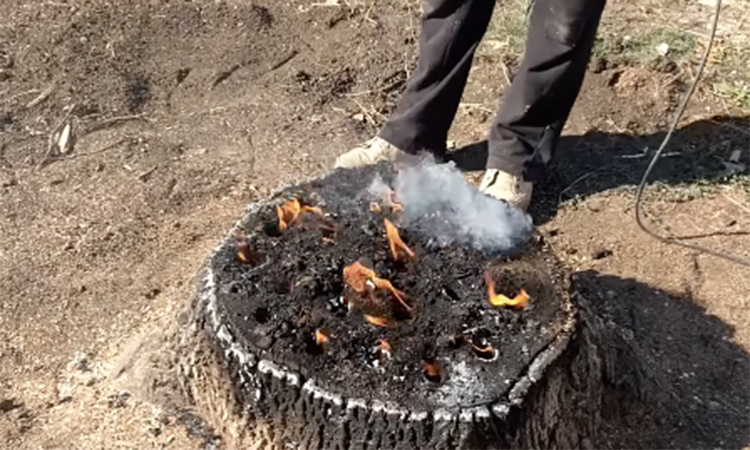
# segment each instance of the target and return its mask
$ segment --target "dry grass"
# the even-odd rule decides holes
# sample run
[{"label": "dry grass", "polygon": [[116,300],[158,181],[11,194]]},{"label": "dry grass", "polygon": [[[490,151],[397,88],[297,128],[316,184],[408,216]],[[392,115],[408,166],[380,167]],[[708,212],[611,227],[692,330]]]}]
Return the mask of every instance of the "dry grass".
[{"label": "dry grass", "polygon": [[[682,76],[688,81],[692,78],[695,66],[705,47],[714,6],[696,1],[685,2],[676,0],[660,1],[643,1],[635,5],[624,0],[613,0],[608,3],[603,16],[593,53],[593,57],[611,59],[630,66],[641,67],[653,66],[661,62],[670,61],[678,65],[682,69]],[[750,71],[750,48],[747,44],[749,38],[750,0],[724,0],[715,45],[710,63],[706,70],[706,78],[710,84],[712,93],[727,100],[731,106],[750,112],[750,83],[747,76]],[[484,40],[478,51],[478,55],[485,56],[501,55],[504,59],[518,61],[521,57],[525,47],[527,2],[523,0],[509,0],[498,3]],[[669,49],[663,54],[663,48]]]}]

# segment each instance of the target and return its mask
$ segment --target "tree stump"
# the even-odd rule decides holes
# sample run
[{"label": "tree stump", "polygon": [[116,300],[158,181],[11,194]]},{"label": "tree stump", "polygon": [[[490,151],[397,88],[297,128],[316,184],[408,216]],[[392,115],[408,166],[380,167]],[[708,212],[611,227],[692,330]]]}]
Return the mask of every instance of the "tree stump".
[{"label": "tree stump", "polygon": [[[579,299],[569,292],[568,275],[543,242],[531,233],[517,210],[474,193],[449,166],[420,167],[399,176],[383,165],[365,169],[338,171],[326,177],[284,189],[265,200],[251,205],[202,270],[195,303],[195,322],[210,345],[230,383],[231,390],[258,448],[340,449],[573,448],[588,446],[596,431],[603,384],[598,334]],[[465,208],[479,208],[484,220],[514,229],[504,235],[493,235],[493,230],[453,232],[457,220],[473,220]],[[429,184],[447,187],[428,200],[414,194],[415,187],[431,192]],[[401,234],[395,245],[389,234],[389,224]],[[366,272],[359,281],[353,275]],[[529,298],[524,307],[522,294]]]}]

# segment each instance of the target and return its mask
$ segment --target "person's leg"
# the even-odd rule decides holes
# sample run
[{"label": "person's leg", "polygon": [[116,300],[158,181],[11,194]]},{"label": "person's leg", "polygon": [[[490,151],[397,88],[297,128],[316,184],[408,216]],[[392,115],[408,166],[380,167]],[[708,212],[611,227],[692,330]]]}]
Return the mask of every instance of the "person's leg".
[{"label": "person's leg", "polygon": [[421,32],[416,70],[410,78],[393,115],[380,132],[379,136],[404,152],[415,153],[423,150],[440,153],[444,152],[448,132],[456,113],[471,67],[475,51],[485,32],[492,15],[495,0],[427,0],[421,24]]},{"label": "person's leg", "polygon": [[546,164],[550,161],[561,132],[580,90],[601,16],[606,0],[535,0],[532,10],[524,58],[517,74],[504,94],[500,108],[490,131],[487,169],[497,169],[526,182],[532,183],[538,181],[543,177]]}]

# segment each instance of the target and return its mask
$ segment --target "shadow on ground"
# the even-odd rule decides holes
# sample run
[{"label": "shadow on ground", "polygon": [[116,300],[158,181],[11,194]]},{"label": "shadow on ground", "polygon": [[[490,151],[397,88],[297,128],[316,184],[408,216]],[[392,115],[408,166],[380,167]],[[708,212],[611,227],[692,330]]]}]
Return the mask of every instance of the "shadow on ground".
[{"label": "shadow on ground", "polygon": [[636,372],[642,402],[634,401],[634,386],[615,388],[606,393],[601,441],[596,443],[597,448],[741,449],[750,443],[750,381],[747,376],[750,371],[750,354],[731,342],[734,330],[715,316],[709,315],[690,299],[676,297],[634,280],[585,271],[573,275],[574,287],[587,301],[591,308],[622,345],[613,346],[613,352],[628,354],[632,359],[617,355],[618,366],[612,371],[632,380]]},{"label": "shadow on ground", "polygon": [[[534,200],[530,212],[539,225],[544,223],[554,216],[561,202],[577,196],[584,197],[598,192],[623,186],[632,186],[638,184],[652,156],[664,137],[664,133],[645,135],[593,132],[580,136],[562,136],[555,159],[550,166],[547,179],[535,187]],[[650,180],[673,184],[701,181],[719,181],[728,172],[725,164],[733,150],[746,150],[750,131],[750,116],[717,116],[710,119],[696,121],[676,131],[651,175]],[[487,157],[487,142],[483,141],[458,149],[451,153],[451,158],[459,168],[465,171],[483,170]],[[748,161],[743,161],[747,172]]]}]

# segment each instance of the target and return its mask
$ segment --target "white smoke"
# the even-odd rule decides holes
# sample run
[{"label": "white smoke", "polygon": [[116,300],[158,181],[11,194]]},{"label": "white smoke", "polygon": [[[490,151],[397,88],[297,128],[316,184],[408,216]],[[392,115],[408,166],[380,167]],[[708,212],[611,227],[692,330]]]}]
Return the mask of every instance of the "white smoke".
[{"label": "white smoke", "polygon": [[[415,228],[431,237],[438,246],[453,245],[468,245],[477,250],[489,253],[504,253],[516,248],[530,237],[534,227],[530,216],[518,208],[492,198],[482,193],[467,183],[458,169],[452,164],[437,164],[428,161],[416,166],[401,168],[396,175],[393,188],[397,200],[405,207],[400,219],[400,226]],[[368,190],[371,196],[382,200],[391,189],[381,178],[376,177]]]}]

